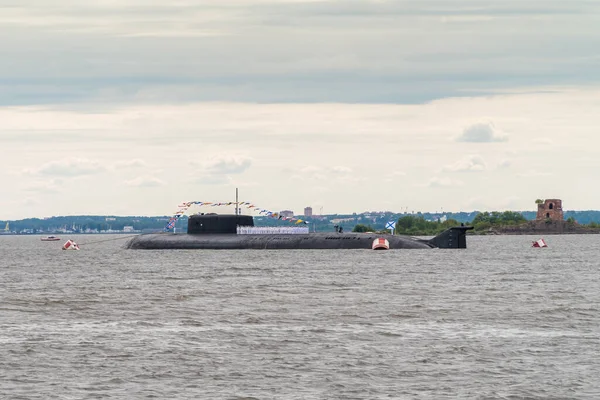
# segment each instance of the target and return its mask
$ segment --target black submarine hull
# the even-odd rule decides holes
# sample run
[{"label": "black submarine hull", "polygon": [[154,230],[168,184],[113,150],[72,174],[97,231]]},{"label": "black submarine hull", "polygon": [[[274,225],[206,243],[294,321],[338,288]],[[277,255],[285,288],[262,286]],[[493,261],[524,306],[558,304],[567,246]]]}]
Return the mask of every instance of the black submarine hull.
[{"label": "black submarine hull", "polygon": [[359,233],[320,233],[298,234],[183,234],[167,233],[145,234],[139,235],[130,240],[126,246],[130,249],[144,249],[148,250],[171,249],[206,249],[223,250],[246,249],[372,249],[373,241],[380,238],[388,240],[390,250],[399,249],[462,248],[466,248],[465,231],[470,228],[460,227],[450,229],[430,240],[413,238],[408,236],[383,234]]},{"label": "black submarine hull", "polygon": [[206,249],[223,250],[246,249],[372,249],[374,240],[382,238],[388,241],[390,249],[466,248],[466,231],[473,228],[463,226],[448,229],[430,240],[414,238],[409,236],[369,233],[344,233],[337,231],[333,233],[252,233],[246,234],[237,232],[241,227],[248,228],[255,227],[252,216],[238,215],[199,214],[189,217],[187,234],[178,234],[166,232],[159,233],[138,235],[129,241],[126,247],[130,249],[146,249],[150,250],[169,249]]}]

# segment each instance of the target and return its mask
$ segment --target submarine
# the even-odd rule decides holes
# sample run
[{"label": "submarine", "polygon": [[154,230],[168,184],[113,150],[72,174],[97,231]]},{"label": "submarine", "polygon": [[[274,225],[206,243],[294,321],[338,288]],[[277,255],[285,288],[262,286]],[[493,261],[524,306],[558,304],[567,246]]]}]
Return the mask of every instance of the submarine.
[{"label": "submarine", "polygon": [[[372,233],[347,233],[338,231],[330,233],[310,233],[307,228],[286,228],[277,233],[277,228],[255,227],[253,217],[246,215],[220,214],[197,214],[189,217],[187,233],[174,233],[168,232],[141,234],[134,237],[124,246],[129,249],[161,250],[166,249],[205,249],[224,250],[247,249],[374,249],[379,248],[388,249],[462,249],[466,248],[466,232],[474,227],[460,226],[450,228],[430,239],[422,239],[409,236]],[[386,244],[377,247],[374,242]]]}]

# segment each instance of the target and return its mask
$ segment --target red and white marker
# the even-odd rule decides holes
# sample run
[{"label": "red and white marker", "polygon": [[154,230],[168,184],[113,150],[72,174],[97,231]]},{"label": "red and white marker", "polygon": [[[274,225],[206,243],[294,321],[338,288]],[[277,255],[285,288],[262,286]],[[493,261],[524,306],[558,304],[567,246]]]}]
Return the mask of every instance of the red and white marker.
[{"label": "red and white marker", "polygon": [[383,238],[378,238],[374,240],[372,244],[372,249],[375,250],[389,250],[389,243],[387,239]]},{"label": "red and white marker", "polygon": [[80,250],[79,245],[75,242],[73,240],[69,239],[63,246],[62,249],[65,250]]}]

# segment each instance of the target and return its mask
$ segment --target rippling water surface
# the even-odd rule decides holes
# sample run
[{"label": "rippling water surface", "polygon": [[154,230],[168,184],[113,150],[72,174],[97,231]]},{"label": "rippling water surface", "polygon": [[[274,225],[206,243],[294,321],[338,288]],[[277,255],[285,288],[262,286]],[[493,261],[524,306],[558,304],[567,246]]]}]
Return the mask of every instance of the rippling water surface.
[{"label": "rippling water surface", "polygon": [[83,244],[80,252],[61,251],[62,242],[40,242],[39,237],[0,236],[0,399],[86,399],[90,398],[315,399],[600,399],[600,312],[599,235],[546,236],[549,249],[530,248],[532,236],[468,237],[468,250],[405,250],[378,252],[365,250],[315,251],[250,250],[244,251],[171,250],[167,251],[125,250],[123,236],[88,235],[72,238]]}]

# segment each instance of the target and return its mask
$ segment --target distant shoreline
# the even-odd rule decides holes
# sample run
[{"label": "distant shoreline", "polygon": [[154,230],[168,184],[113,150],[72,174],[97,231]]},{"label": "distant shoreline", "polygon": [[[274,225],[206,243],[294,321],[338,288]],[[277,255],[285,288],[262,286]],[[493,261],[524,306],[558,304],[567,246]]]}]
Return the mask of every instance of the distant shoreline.
[{"label": "distant shoreline", "polygon": [[547,235],[578,234],[600,234],[600,228],[584,226],[579,224],[563,220],[536,220],[517,225],[505,226],[498,226],[492,227],[487,231],[476,232],[479,234],[490,235],[536,235],[540,234]]}]

